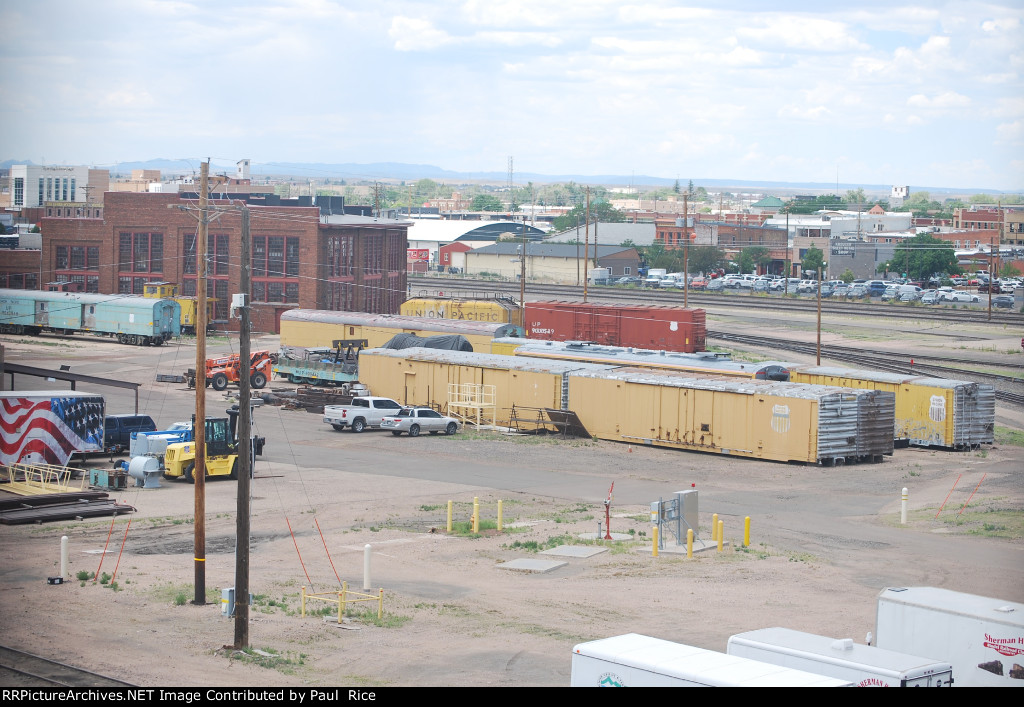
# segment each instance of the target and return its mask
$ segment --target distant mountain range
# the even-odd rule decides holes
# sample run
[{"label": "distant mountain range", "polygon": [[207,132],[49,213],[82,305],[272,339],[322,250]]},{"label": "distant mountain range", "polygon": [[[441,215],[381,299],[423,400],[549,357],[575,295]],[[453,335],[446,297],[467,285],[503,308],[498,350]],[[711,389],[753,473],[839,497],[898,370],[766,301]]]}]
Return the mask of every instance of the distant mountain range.
[{"label": "distant mountain range", "polygon": [[[460,172],[429,165],[388,162],[359,164],[355,163],[282,163],[253,163],[249,172],[255,177],[295,178],[357,181],[364,180],[415,181],[423,178],[446,182],[505,184],[509,178],[506,172]],[[713,191],[770,191],[777,194],[818,192],[835,193],[859,188],[870,194],[888,195],[892,185],[844,183],[796,182],[692,178],[694,184]],[[544,183],[573,182],[583,185],[672,187],[677,179],[640,175],[593,175],[571,174],[552,175],[527,172],[514,172],[516,185],[522,185],[527,182]],[[199,162],[158,158],[145,161],[123,162],[109,167],[112,174],[129,174],[133,170],[160,170],[165,177],[184,175],[199,176]],[[1019,193],[988,189],[912,186],[911,191],[926,191],[932,194],[949,194],[953,195]],[[211,174],[235,174],[237,165],[211,163]],[[26,160],[4,160],[0,165],[4,170],[14,164],[35,164]],[[685,186],[691,178],[678,180]]]}]

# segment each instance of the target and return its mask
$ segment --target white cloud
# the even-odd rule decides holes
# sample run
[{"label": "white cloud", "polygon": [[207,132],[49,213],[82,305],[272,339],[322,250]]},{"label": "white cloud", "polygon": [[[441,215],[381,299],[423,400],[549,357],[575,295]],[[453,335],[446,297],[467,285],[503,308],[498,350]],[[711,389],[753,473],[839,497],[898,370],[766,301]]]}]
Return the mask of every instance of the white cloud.
[{"label": "white cloud", "polygon": [[768,18],[755,26],[739,27],[735,34],[757,41],[765,48],[776,47],[798,50],[829,52],[862,51],[870,48],[850,33],[847,24],[830,20],[816,19],[805,16],[791,16],[779,14]]},{"label": "white cloud", "polygon": [[1018,145],[1024,144],[1024,121],[1019,120],[1012,123],[1006,123],[998,125],[996,129],[997,140],[1002,143],[1008,143]]},{"label": "white cloud", "polygon": [[907,105],[915,108],[936,109],[964,108],[971,105],[971,98],[952,91],[947,91],[940,94],[930,97],[920,94],[914,95],[907,99]]},{"label": "white cloud", "polygon": [[419,19],[399,16],[393,18],[388,32],[389,36],[394,42],[394,48],[399,51],[422,51],[436,49],[452,42],[452,38],[444,31],[436,29],[430,21]]}]

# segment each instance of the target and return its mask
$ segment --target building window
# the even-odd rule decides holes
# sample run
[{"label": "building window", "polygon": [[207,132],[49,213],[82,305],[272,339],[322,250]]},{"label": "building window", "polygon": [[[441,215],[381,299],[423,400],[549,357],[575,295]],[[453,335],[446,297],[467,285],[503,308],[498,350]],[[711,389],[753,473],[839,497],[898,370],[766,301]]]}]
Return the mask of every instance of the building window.
[{"label": "building window", "polygon": [[44,180],[41,176],[38,181],[38,202],[41,206],[44,202]]},{"label": "building window", "polygon": [[20,177],[16,177],[14,180],[14,193],[13,206],[24,206],[24,178]]},{"label": "building window", "polygon": [[131,233],[121,232],[119,240],[119,273],[163,273],[163,235],[158,233]]},{"label": "building window", "polygon": [[261,236],[253,238],[253,301],[298,303],[298,283],[293,281],[299,274],[299,237]]},{"label": "building window", "polygon": [[76,201],[76,178],[71,178],[70,183],[70,201]]}]

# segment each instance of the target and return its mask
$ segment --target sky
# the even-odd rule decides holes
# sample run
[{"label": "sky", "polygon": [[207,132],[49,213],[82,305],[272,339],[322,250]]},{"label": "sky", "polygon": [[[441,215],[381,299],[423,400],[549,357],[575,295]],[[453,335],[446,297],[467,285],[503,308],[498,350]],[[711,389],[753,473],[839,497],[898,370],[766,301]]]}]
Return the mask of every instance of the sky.
[{"label": "sky", "polygon": [[102,0],[86,3],[37,0],[2,3],[0,69],[4,100],[0,159],[100,166],[157,158],[181,160],[185,172],[207,157],[223,165],[248,157],[256,168],[286,162],[343,163],[403,162],[466,172],[506,172],[510,156],[516,171],[545,174],[646,175],[679,180],[723,179],[942,187],[1024,192],[1024,4],[1019,0],[916,2],[864,0],[857,2],[642,2],[595,0],[268,1]]}]

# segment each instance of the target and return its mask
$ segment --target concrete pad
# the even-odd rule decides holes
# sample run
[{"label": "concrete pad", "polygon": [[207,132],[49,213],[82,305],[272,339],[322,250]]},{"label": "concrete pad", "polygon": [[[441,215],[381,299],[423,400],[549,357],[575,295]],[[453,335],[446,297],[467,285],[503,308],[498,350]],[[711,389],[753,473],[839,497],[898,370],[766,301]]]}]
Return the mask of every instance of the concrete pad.
[{"label": "concrete pad", "polygon": [[544,551],[538,554],[582,558],[587,558],[606,552],[608,548],[596,546],[586,546],[563,545]]},{"label": "concrete pad", "polygon": [[508,562],[497,564],[498,569],[512,570],[533,573],[545,573],[564,566],[568,564],[567,562],[551,561],[528,559],[517,559]]},{"label": "concrete pad", "polygon": [[[613,533],[610,534],[613,541],[618,541],[635,540],[640,539],[635,536],[623,533]],[[576,535],[581,539],[592,540],[605,539],[605,535],[601,533],[600,537],[597,533],[583,533]]]},{"label": "concrete pad", "polygon": [[[659,548],[659,555],[681,555],[685,556],[687,551],[686,545],[666,544],[665,548]],[[699,542],[694,541],[693,552],[695,555],[699,553],[713,552],[717,551],[717,542],[708,542],[702,547]],[[634,552],[641,552],[645,554],[652,554],[652,543],[649,542],[643,547],[634,548]],[[724,541],[723,546],[723,553],[730,545],[730,541]]]}]

